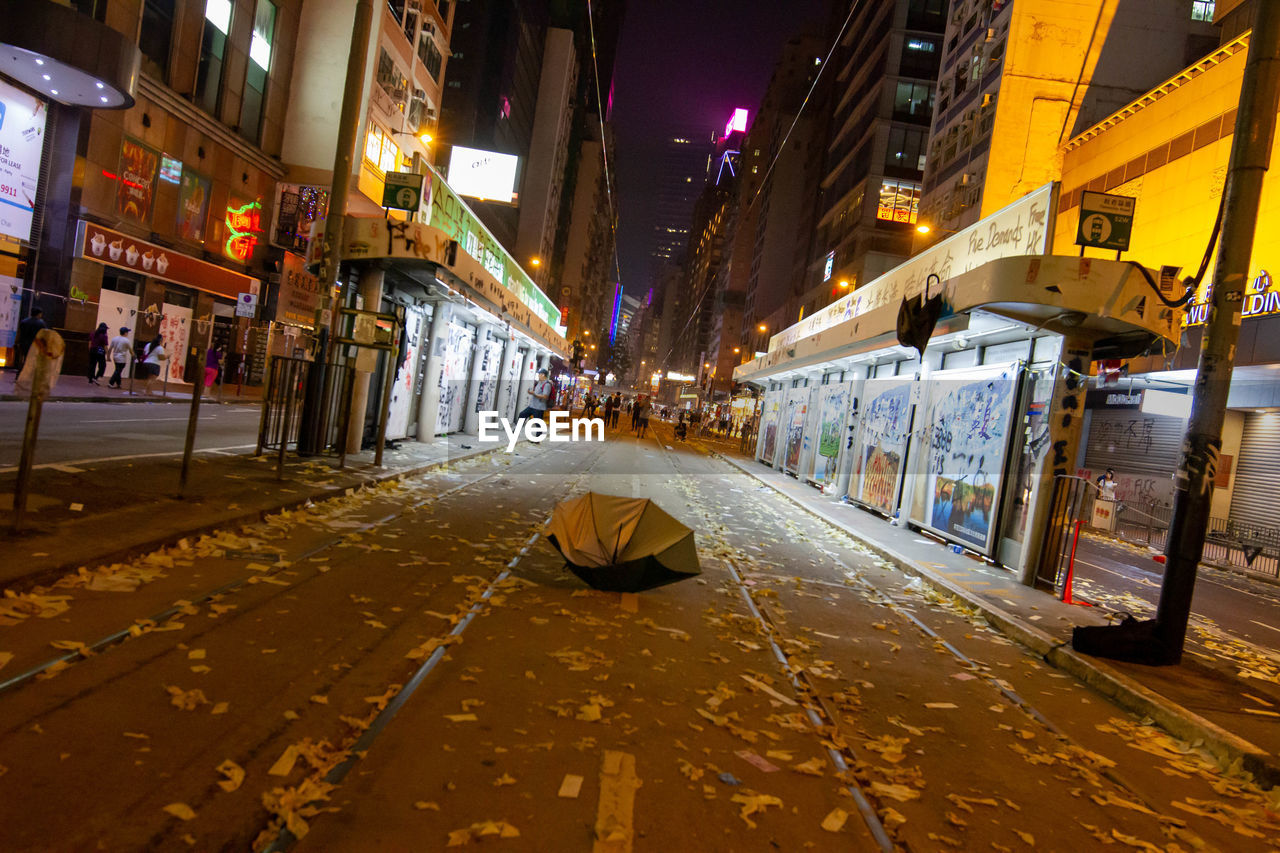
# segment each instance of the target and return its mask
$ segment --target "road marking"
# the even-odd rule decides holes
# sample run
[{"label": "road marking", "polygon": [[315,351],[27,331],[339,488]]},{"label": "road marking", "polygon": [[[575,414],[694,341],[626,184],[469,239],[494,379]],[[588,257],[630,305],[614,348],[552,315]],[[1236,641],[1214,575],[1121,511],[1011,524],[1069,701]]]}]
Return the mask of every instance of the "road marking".
[{"label": "road marking", "polygon": [[[126,461],[140,459],[181,456],[184,450],[94,458],[33,465],[33,469],[46,469],[61,470],[69,467],[86,466],[102,463]],[[256,447],[255,443],[218,448],[205,448],[197,449],[195,453],[210,453],[243,450]],[[16,472],[19,466],[0,467],[0,474]]]},{"label": "road marking", "polygon": [[1250,620],[1251,623],[1263,627],[1276,631],[1280,631],[1280,628],[1277,628],[1271,625],[1254,620]]},{"label": "road marking", "polygon": [[46,467],[63,473],[74,474],[83,473],[84,469],[60,463],[56,464],[51,463]]},{"label": "road marking", "polygon": [[140,418],[118,419],[93,419],[79,421],[82,423],[125,423],[138,424],[162,421],[186,421],[189,417],[164,417],[162,418]]},{"label": "road marking", "polygon": [[600,776],[600,790],[593,849],[593,853],[631,853],[633,840],[633,817],[635,793],[640,784],[635,771],[635,755],[608,750],[604,754]]}]

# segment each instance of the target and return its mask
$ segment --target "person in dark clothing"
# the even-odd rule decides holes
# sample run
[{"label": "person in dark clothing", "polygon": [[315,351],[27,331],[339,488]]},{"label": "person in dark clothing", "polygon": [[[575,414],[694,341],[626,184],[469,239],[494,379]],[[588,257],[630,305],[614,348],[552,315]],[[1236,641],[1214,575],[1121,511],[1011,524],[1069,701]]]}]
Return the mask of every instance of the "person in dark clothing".
[{"label": "person in dark clothing", "polygon": [[102,322],[90,336],[89,345],[89,358],[87,370],[87,377],[89,384],[99,385],[98,380],[104,375],[106,368],[106,355],[110,340],[107,323]]},{"label": "person in dark clothing", "polygon": [[26,359],[26,355],[39,331],[48,327],[43,318],[43,310],[38,307],[33,307],[28,318],[21,321],[18,326],[17,335],[17,358],[15,367],[20,370]]}]

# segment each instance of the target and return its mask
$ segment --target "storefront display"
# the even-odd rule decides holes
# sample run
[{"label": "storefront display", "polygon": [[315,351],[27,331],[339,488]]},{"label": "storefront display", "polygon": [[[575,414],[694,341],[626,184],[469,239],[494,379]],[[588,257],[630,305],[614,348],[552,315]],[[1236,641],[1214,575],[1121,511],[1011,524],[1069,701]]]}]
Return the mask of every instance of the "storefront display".
[{"label": "storefront display", "polygon": [[815,453],[811,479],[818,485],[834,482],[838,475],[840,455],[845,435],[845,423],[853,395],[854,382],[840,382],[820,386],[818,392]]},{"label": "storefront display", "polygon": [[780,388],[766,393],[761,417],[756,458],[768,465],[773,465],[776,451],[778,426],[781,407],[785,391]]},{"label": "storefront display", "polygon": [[903,464],[906,456],[912,420],[912,388],[914,379],[867,379],[863,389],[863,403],[858,436],[854,448],[856,454],[849,498],[889,516],[896,511],[903,481]]},{"label": "storefront display", "polygon": [[913,494],[911,520],[948,538],[965,544],[984,554],[990,554],[995,523],[999,516],[1001,491],[1019,374],[1018,363],[998,367],[944,372],[932,376],[923,389],[922,412],[914,446],[921,448],[915,469],[920,478]]}]

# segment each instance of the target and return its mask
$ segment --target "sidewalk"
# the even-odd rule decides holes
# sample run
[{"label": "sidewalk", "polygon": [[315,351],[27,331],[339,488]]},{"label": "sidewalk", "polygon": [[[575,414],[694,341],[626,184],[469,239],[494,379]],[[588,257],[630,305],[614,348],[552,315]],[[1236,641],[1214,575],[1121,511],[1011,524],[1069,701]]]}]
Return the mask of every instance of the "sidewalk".
[{"label": "sidewalk", "polygon": [[1074,626],[1105,624],[1106,610],[1068,605],[1045,593],[1020,584],[1012,573],[952,550],[914,530],[894,526],[872,513],[844,503],[716,442],[714,450],[720,457],[836,527],[844,530],[906,572],[917,576],[976,610],[994,627],[1061,670],[1081,680],[1131,712],[1149,717],[1171,734],[1190,743],[1201,741],[1224,764],[1237,760],[1264,785],[1280,785],[1280,686],[1261,673],[1251,680],[1240,676],[1244,666],[1232,667],[1220,659],[1206,660],[1189,652],[1179,666],[1155,667],[1101,660],[1076,653],[1069,644]]},{"label": "sidewalk", "polygon": [[[95,385],[89,384],[85,376],[65,374],[60,376],[49,399],[64,402],[153,402],[157,400],[190,401],[193,384],[170,381],[166,386],[158,380],[153,387],[154,394],[150,397],[143,392],[144,384],[140,379],[133,382],[133,393],[130,393],[130,380],[126,377],[120,390],[107,386],[110,371]],[[263,390],[262,386],[241,386],[228,384],[223,387],[221,403],[255,403],[259,401]],[[18,374],[16,370],[0,370],[0,401],[26,401],[28,397],[15,393],[14,387]],[[202,403],[218,402],[218,386],[202,393]]]},{"label": "sidewalk", "polygon": [[[85,566],[104,565],[156,549],[208,531],[259,520],[266,515],[365,486],[502,449],[502,444],[479,445],[474,435],[455,434],[428,444],[406,440],[385,451],[383,467],[373,466],[373,450],[347,456],[346,469],[338,470],[336,457],[301,459],[289,454],[282,479],[277,479],[276,455],[202,453],[195,456],[185,498],[177,495],[181,455],[85,469],[41,469],[35,474],[22,533],[13,534],[8,502],[0,519],[0,587],[24,590]],[[7,501],[12,493],[12,474],[0,478],[0,492]]]}]

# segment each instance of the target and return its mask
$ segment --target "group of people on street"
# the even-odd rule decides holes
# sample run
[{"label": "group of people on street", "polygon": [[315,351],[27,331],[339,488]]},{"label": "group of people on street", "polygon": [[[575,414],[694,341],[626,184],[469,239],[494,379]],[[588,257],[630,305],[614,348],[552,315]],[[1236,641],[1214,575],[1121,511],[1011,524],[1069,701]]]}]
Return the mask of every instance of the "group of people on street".
[{"label": "group of people on street", "polygon": [[647,395],[640,395],[634,399],[628,398],[624,399],[621,392],[599,396],[589,390],[583,398],[583,416],[587,418],[601,417],[607,428],[617,429],[623,412],[630,414],[630,426],[631,432],[642,438],[646,436],[653,405]]},{"label": "group of people on street", "polygon": [[[87,382],[92,385],[100,385],[99,381],[106,373],[108,361],[113,365],[113,371],[107,383],[108,387],[122,389],[124,373],[131,360],[135,363],[134,377],[144,380],[143,392],[150,395],[155,382],[164,372],[170,356],[166,349],[163,335],[158,334],[135,354],[133,341],[129,337],[131,327],[121,326],[115,336],[110,336],[108,324],[101,321],[89,337],[88,345]],[[20,370],[38,333],[48,326],[39,307],[31,309],[30,315],[19,323],[16,344],[16,367]],[[212,388],[222,373],[225,355],[220,345],[214,344],[207,349],[203,377],[205,388]]]}]

